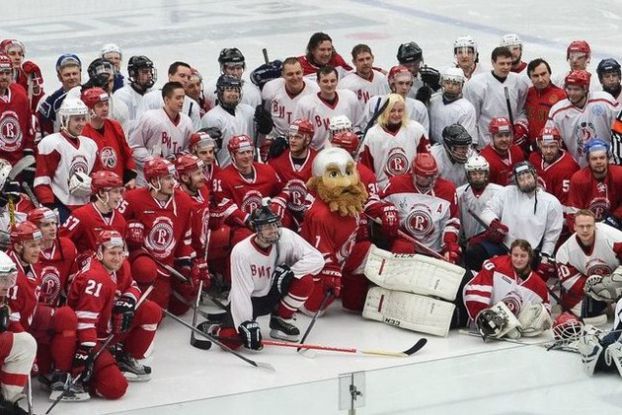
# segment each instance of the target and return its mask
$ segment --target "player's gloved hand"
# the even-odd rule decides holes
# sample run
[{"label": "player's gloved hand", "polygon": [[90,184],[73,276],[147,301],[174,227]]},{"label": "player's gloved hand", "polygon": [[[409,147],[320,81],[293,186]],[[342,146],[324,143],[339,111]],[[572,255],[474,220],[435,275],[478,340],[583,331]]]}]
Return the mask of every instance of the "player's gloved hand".
[{"label": "player's gloved hand", "polygon": [[280,156],[288,147],[287,137],[280,135],[272,140],[271,145],[269,149],[268,156],[269,159],[278,158],[276,157]]},{"label": "player's gloved hand", "polygon": [[389,238],[394,239],[398,234],[399,226],[399,222],[398,209],[392,204],[388,203],[383,206],[382,211],[382,226],[384,234]]},{"label": "player's gloved hand", "polygon": [[38,84],[42,84],[43,80],[42,73],[38,65],[31,61],[25,61],[22,65],[22,69],[26,76],[31,78]]},{"label": "player's gloved hand", "polygon": [[434,91],[429,86],[424,84],[424,85],[419,88],[416,93],[415,98],[416,99],[427,105]]},{"label": "player's gloved hand", "polygon": [[445,242],[442,254],[449,263],[456,264],[460,257],[461,253],[461,249],[459,244],[454,242]]},{"label": "player's gloved hand", "polygon": [[518,316],[522,307],[522,299],[520,295],[514,291],[511,291],[501,300],[514,315]]},{"label": "player's gloved hand", "polygon": [[142,246],[144,242],[144,225],[140,222],[136,220],[129,220],[126,225],[125,236],[126,241],[130,249],[134,249]]},{"label": "player's gloved hand", "polygon": [[211,287],[212,281],[212,275],[210,274],[207,262],[203,259],[198,259],[198,258],[193,261],[193,264],[191,272],[192,278],[196,286],[201,281],[203,281],[203,289],[207,291]]},{"label": "player's gloved hand", "polygon": [[8,328],[10,321],[9,322],[10,310],[8,304],[4,304],[0,305],[0,333],[2,333],[8,330]]},{"label": "player's gloved hand", "polygon": [[513,144],[523,146],[528,139],[528,125],[523,121],[516,121],[513,126],[513,134],[514,138],[513,140]]},{"label": "player's gloved hand", "polygon": [[80,345],[75,352],[72,365],[71,373],[74,378],[82,373],[82,381],[86,381],[85,376],[90,371],[89,369],[92,364],[93,354],[93,346]]},{"label": "player's gloved hand", "polygon": [[254,120],[256,123],[258,132],[262,134],[269,134],[274,126],[273,122],[272,117],[270,112],[265,109],[262,105],[257,105],[254,116]]},{"label": "player's gloved hand", "polygon": [[610,213],[605,213],[603,217],[603,223],[604,223],[616,229],[621,230],[622,230],[622,221],[617,217]]},{"label": "player's gloved hand", "polygon": [[340,296],[342,280],[342,274],[338,266],[333,266],[329,264],[321,271],[320,276],[322,280],[323,287],[325,292],[331,292],[333,296],[337,298]]},{"label": "player's gloved hand", "polygon": [[117,334],[126,332],[130,328],[133,318],[134,318],[136,301],[130,296],[123,295],[115,301],[112,311],[112,325],[113,333]]},{"label": "player's gloved hand", "polygon": [[282,297],[287,294],[290,285],[294,277],[294,273],[293,272],[288,265],[283,264],[277,266],[272,275],[273,281],[273,286]]},{"label": "player's gloved hand", "polygon": [[251,350],[258,351],[263,349],[262,341],[262,337],[259,324],[254,321],[246,321],[241,323],[238,329],[239,334],[245,348]]},{"label": "player's gloved hand", "polygon": [[548,255],[542,253],[541,259],[536,271],[540,274],[540,275],[546,282],[550,278],[555,278],[557,275],[557,271],[556,267],[555,260]]},{"label": "player's gloved hand", "polygon": [[612,249],[619,261],[622,261],[622,242],[615,242],[613,245]]},{"label": "player's gloved hand", "polygon": [[488,230],[486,232],[486,238],[495,243],[502,243],[509,231],[509,228],[498,219],[494,219],[491,223]]},{"label": "player's gloved hand", "polygon": [[259,151],[260,155],[262,161],[267,161],[270,157],[270,148],[271,148],[274,141],[274,138],[268,135],[269,136],[265,136],[262,142],[259,147]]},{"label": "player's gloved hand", "polygon": [[441,76],[439,71],[437,69],[424,65],[419,71],[420,77],[423,83],[428,86],[434,91],[438,91],[441,88],[440,81]]}]

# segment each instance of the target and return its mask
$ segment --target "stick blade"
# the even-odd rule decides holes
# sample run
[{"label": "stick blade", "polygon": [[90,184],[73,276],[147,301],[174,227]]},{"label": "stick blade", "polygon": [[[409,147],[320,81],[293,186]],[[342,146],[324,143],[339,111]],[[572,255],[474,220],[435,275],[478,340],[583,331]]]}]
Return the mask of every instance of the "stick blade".
[{"label": "stick blade", "polygon": [[421,338],[410,348],[402,353],[405,354],[403,355],[410,356],[414,354],[423,348],[427,343],[427,339],[425,338]]},{"label": "stick blade", "polygon": [[271,364],[263,362],[257,361],[255,361],[256,365],[257,368],[261,368],[267,370],[271,372],[276,372],[276,369]]},{"label": "stick blade", "polygon": [[192,337],[190,341],[191,346],[201,350],[208,350],[212,347],[212,342],[208,340],[196,339],[198,338]]}]

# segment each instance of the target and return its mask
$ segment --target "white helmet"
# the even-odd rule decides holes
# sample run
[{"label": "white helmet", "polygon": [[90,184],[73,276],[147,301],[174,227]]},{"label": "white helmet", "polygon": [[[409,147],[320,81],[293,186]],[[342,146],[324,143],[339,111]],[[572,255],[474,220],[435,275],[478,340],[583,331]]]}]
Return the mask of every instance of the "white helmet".
[{"label": "white helmet", "polygon": [[119,46],[113,43],[109,43],[103,45],[100,52],[101,57],[103,58],[105,54],[114,52],[117,53],[122,56],[122,54],[121,50]]},{"label": "white helmet", "polygon": [[458,37],[454,42],[454,54],[456,54],[458,49],[461,48],[473,48],[473,51],[476,55],[478,52],[477,44],[475,41],[471,36],[467,35],[467,36]]},{"label": "white helmet", "polygon": [[489,166],[489,162],[482,156],[477,154],[470,157],[465,164],[465,169],[467,173],[475,171],[484,171],[489,172],[490,167]]},{"label": "white helmet", "polygon": [[83,115],[88,117],[89,111],[86,105],[78,98],[66,97],[63,102],[58,112],[60,123],[61,128],[65,129],[68,127],[68,123],[71,116],[76,116]]},{"label": "white helmet", "polygon": [[16,265],[10,257],[4,252],[0,250],[0,288],[5,289],[11,288],[15,285],[17,277],[17,269]]},{"label": "white helmet", "polygon": [[347,131],[352,131],[352,124],[350,120],[346,115],[340,115],[330,118],[329,130],[332,136],[340,132]]},{"label": "white helmet", "polygon": [[451,67],[444,70],[441,75],[441,81],[451,81],[455,82],[464,83],[465,79],[464,73],[462,69],[454,67]]},{"label": "white helmet", "polygon": [[4,159],[0,159],[0,190],[3,189],[6,182],[12,169],[12,167],[11,163]]},{"label": "white helmet", "polygon": [[520,38],[517,34],[511,33],[513,34],[507,34],[502,37],[500,44],[500,46],[509,47],[518,46],[522,46],[522,42]]}]

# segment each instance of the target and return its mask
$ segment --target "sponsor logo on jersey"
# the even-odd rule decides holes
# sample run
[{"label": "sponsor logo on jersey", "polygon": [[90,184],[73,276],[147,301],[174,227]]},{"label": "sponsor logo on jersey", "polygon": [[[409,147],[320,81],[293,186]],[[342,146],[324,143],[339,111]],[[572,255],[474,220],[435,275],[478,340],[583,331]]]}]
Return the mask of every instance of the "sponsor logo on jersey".
[{"label": "sponsor logo on jersey", "polygon": [[100,160],[103,166],[108,169],[114,169],[117,164],[117,157],[116,153],[112,147],[105,147],[100,150]]},{"label": "sponsor logo on jersey", "polygon": [[387,161],[385,165],[385,173],[390,177],[398,175],[405,174],[409,167],[409,162],[405,152],[403,148],[399,147],[395,147],[390,150],[388,154]]},{"label": "sponsor logo on jersey", "polygon": [[171,219],[167,217],[158,217],[153,224],[151,229],[148,234],[145,241],[145,245],[152,255],[160,260],[170,256],[175,245],[175,241],[173,229],[173,224]]},{"label": "sponsor logo on jersey", "polygon": [[409,233],[416,238],[421,239],[433,233],[434,229],[434,224],[430,208],[426,205],[422,203],[416,203],[411,207],[410,212],[406,218],[405,226]]},{"label": "sponsor logo on jersey", "polygon": [[42,269],[41,274],[41,285],[40,283],[42,300],[45,304],[52,305],[56,305],[57,300],[61,290],[61,285],[60,274],[57,268],[52,266],[47,266]]},{"label": "sponsor logo on jersey", "polygon": [[0,118],[0,148],[1,150],[10,152],[15,151],[21,148],[23,137],[17,114],[13,111],[5,111]]},{"label": "sponsor logo on jersey", "polygon": [[240,207],[242,211],[246,213],[250,213],[256,209],[256,208],[261,207],[261,203],[263,196],[259,191],[255,190],[251,190],[246,193],[243,199],[242,203]]}]

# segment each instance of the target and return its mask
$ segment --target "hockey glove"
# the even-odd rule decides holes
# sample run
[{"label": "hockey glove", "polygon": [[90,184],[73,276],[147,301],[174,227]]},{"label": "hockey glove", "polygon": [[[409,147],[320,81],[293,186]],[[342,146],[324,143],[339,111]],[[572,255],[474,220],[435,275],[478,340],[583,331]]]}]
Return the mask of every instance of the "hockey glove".
[{"label": "hockey glove", "polygon": [[9,322],[10,310],[8,304],[2,304],[4,305],[0,305],[0,333],[2,333],[8,330],[9,325],[10,321]]},{"label": "hockey glove", "polygon": [[262,341],[262,337],[259,324],[254,321],[245,321],[238,326],[238,331],[244,347],[249,350],[259,351],[263,349]]},{"label": "hockey glove", "polygon": [[498,219],[494,219],[491,223],[489,228],[487,232],[487,239],[495,243],[502,243],[505,238],[508,234],[509,228]]},{"label": "hockey glove", "polygon": [[126,332],[130,328],[135,312],[135,307],[136,301],[131,297],[123,295],[116,300],[112,312],[112,328],[114,333],[117,334]]},{"label": "hockey glove", "polygon": [[206,291],[210,289],[212,282],[212,277],[209,271],[207,262],[203,259],[196,258],[193,262],[191,273],[192,279],[195,285],[198,285],[200,281],[203,281],[203,289]]},{"label": "hockey glove", "polygon": [[622,230],[622,223],[619,218],[611,214],[608,213],[607,212],[603,218],[603,223],[604,223],[616,229],[621,230]]},{"label": "hockey glove", "polygon": [[536,271],[541,276],[544,281],[546,281],[550,278],[555,278],[557,275],[557,271],[556,267],[555,260],[546,254],[542,254],[541,259]]},{"label": "hockey glove", "polygon": [[91,195],[91,179],[89,175],[81,171],[79,171],[74,173],[71,177],[69,181],[69,193],[74,196],[79,198],[83,198],[87,197]]},{"label": "hockey glove", "polygon": [[82,374],[82,381],[85,382],[89,380],[86,378],[90,371],[92,364],[93,348],[92,346],[80,345],[77,349],[74,355],[73,360],[72,366],[71,373],[74,378],[81,374]]},{"label": "hockey glove", "polygon": [[254,120],[256,123],[258,132],[262,134],[269,134],[272,130],[274,124],[272,118],[271,113],[265,109],[262,105],[257,105],[254,116]]},{"label": "hockey glove", "polygon": [[142,246],[144,241],[144,225],[140,222],[136,220],[131,220],[126,223],[125,237],[128,247],[132,250],[138,248]]},{"label": "hockey glove", "polygon": [[22,65],[22,69],[24,73],[27,77],[32,79],[35,83],[35,84],[39,85],[43,84],[43,79],[41,71],[38,65],[31,61],[25,61]]},{"label": "hockey glove", "polygon": [[398,236],[399,224],[399,213],[396,207],[392,204],[387,203],[382,209],[382,224],[383,230],[385,234],[388,238],[393,239]]},{"label": "hockey glove", "polygon": [[423,85],[417,90],[415,98],[427,106],[432,95],[433,91],[429,86],[425,85]]},{"label": "hockey glove", "polygon": [[273,281],[273,289],[276,289],[280,296],[282,297],[286,295],[293,278],[294,278],[294,274],[288,265],[278,265],[274,271],[272,275]]},{"label": "hockey glove", "polygon": [[615,242],[613,245],[612,249],[619,261],[622,261],[622,242]]},{"label": "hockey glove", "polygon": [[335,266],[332,266],[329,264],[321,271],[320,275],[325,293],[330,291],[337,299],[340,295],[342,280],[342,274],[339,268]]},{"label": "hockey glove", "polygon": [[514,134],[513,144],[517,145],[522,146],[524,145],[528,138],[528,125],[523,121],[516,121],[513,126],[513,136]]},{"label": "hockey glove", "polygon": [[460,257],[461,253],[461,249],[458,243],[452,242],[446,242],[442,254],[447,260],[449,262],[453,264],[457,263]]},{"label": "hockey glove", "polygon": [[419,72],[421,79],[424,84],[428,86],[435,92],[441,88],[440,81],[441,76],[439,71],[436,69],[425,65],[420,68]]},{"label": "hockey glove", "polygon": [[271,141],[271,143],[268,154],[268,159],[272,159],[276,158],[282,154],[288,147],[288,142],[286,137],[279,135]]}]

